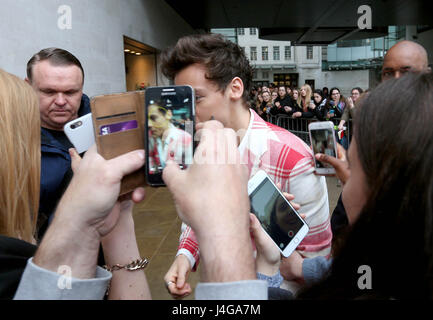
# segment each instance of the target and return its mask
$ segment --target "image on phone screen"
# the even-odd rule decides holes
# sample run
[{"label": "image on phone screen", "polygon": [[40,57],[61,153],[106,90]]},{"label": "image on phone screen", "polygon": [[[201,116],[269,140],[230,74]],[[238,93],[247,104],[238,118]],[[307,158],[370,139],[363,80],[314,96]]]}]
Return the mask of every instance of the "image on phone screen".
[{"label": "image on phone screen", "polygon": [[173,160],[178,163],[181,169],[185,169],[188,165],[192,163],[193,151],[193,130],[192,97],[179,94],[174,91],[172,94],[160,92],[157,97],[152,97],[148,100],[147,109],[148,149],[148,166],[149,174],[161,174],[168,160]]},{"label": "image on phone screen", "polygon": [[263,228],[269,235],[280,249],[280,250],[284,250],[291,241],[294,238],[304,225],[304,223],[288,202],[268,179],[264,179],[263,181],[250,195],[251,212],[256,215]]},{"label": "image on phone screen", "polygon": [[[331,129],[317,129],[315,130],[311,130],[312,145],[314,154],[320,153],[328,155],[336,158],[334,140],[334,131]],[[317,160],[316,161],[316,168],[332,168],[332,166],[328,164],[323,163]]]}]

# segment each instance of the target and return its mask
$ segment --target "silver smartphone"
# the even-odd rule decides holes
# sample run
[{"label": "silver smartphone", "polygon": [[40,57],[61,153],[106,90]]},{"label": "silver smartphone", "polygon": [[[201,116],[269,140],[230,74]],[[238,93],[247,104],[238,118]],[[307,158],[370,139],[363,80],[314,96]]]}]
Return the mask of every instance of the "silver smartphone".
[{"label": "silver smartphone", "polygon": [[270,237],[278,248],[284,257],[288,257],[297,247],[308,233],[309,227],[276,186],[264,170],[260,170],[248,181],[248,191],[250,199],[251,211],[257,217],[260,222],[262,227]]},{"label": "silver smartphone", "polygon": [[95,142],[94,130],[92,118],[92,114],[90,113],[86,115],[69,122],[64,126],[64,130],[65,134],[73,145],[76,150],[80,154],[88,150]]}]

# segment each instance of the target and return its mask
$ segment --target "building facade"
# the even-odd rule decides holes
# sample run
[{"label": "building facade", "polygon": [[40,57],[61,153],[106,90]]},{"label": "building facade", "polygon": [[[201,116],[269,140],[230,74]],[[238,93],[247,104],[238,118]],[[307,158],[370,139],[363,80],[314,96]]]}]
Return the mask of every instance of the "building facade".
[{"label": "building facade", "polygon": [[289,41],[273,41],[258,39],[258,28],[236,28],[238,45],[244,49],[244,50],[251,63],[255,70],[253,80],[256,85],[260,85],[272,83],[276,85],[284,85],[294,87],[298,87],[304,83],[308,83],[314,87],[318,85],[317,81],[320,77],[321,69],[321,60],[322,58],[320,46],[292,46]]},{"label": "building facade", "polygon": [[238,43],[244,50],[255,70],[254,75],[254,84],[259,85],[274,83],[276,85],[287,85],[293,87],[299,87],[306,83],[315,89],[338,87],[343,95],[350,95],[352,87],[360,87],[364,90],[376,86],[380,81],[381,68],[384,56],[389,48],[399,41],[405,39],[417,41],[428,50],[430,65],[432,61],[433,33],[433,28],[418,27],[390,26],[387,36],[373,39],[353,40],[342,40],[327,46],[292,46],[290,41],[273,41],[259,39],[257,28],[247,28],[225,29],[222,33],[219,28],[211,31],[221,33],[229,39]]},{"label": "building facade", "polygon": [[160,74],[158,66],[158,53],[167,47],[175,44],[179,37],[196,31],[164,1],[156,0],[148,0],[144,1],[128,0],[81,1],[67,0],[62,1],[54,0],[35,1],[31,0],[2,0],[2,6],[4,10],[0,10],[0,24],[2,31],[0,38],[0,47],[2,51],[0,58],[0,68],[5,70],[22,78],[26,77],[26,65],[32,55],[44,48],[56,47],[68,50],[81,61],[86,74],[84,92],[90,96],[134,90],[142,86],[168,84],[167,80]]}]

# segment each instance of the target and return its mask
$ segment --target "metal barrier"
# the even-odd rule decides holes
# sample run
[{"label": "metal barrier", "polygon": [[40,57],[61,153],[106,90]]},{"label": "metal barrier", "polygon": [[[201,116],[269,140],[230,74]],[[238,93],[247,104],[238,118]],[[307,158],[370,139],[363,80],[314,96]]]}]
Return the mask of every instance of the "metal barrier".
[{"label": "metal barrier", "polygon": [[[285,129],[294,134],[304,141],[307,145],[311,145],[308,127],[311,122],[316,122],[320,121],[316,118],[294,118],[284,115],[280,115],[276,116],[270,116],[268,121],[280,127]],[[344,134],[347,138],[347,145],[349,145],[351,140],[352,134],[352,119],[344,125],[346,128]],[[335,118],[329,120],[337,126],[339,125],[341,118]]]},{"label": "metal barrier", "polygon": [[272,115],[268,114],[268,122],[273,124],[275,125],[279,125],[277,124],[278,122],[278,116],[276,115]]},{"label": "metal barrier", "polygon": [[308,126],[312,121],[312,119],[297,118],[293,118],[288,116],[283,115],[279,115],[277,121],[277,126],[278,126],[287,130],[294,134],[304,141],[307,145],[311,145],[309,135]]}]

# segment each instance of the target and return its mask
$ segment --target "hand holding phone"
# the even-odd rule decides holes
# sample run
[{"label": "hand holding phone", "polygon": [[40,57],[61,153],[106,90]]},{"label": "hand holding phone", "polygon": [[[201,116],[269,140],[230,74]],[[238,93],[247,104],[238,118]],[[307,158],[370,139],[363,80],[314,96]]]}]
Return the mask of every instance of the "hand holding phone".
[{"label": "hand holding phone", "polygon": [[[313,151],[314,155],[319,154],[317,153],[325,154],[332,157],[337,157],[337,145],[334,128],[334,124],[329,121],[324,122],[315,122],[309,124],[309,133]],[[335,174],[335,170],[333,166],[325,162],[323,163],[314,157],[315,166],[317,174]]]},{"label": "hand holding phone", "polygon": [[288,257],[293,252],[309,231],[309,227],[290,203],[279,190],[265,171],[261,170],[252,177],[248,183],[248,191],[250,199],[251,210],[259,220],[261,225],[265,232],[269,235],[284,257]]},{"label": "hand holding phone", "polygon": [[88,150],[91,146],[95,144],[94,127],[93,129],[92,114],[90,113],[86,115],[74,120],[67,123],[64,127],[64,132],[65,134],[74,146],[78,154],[80,154]]},{"label": "hand holding phone", "polygon": [[346,150],[339,144],[337,144],[337,148],[338,158],[333,157],[325,154],[315,154],[315,159],[323,163],[327,163],[333,167],[334,167],[336,177],[342,182],[343,186],[347,181],[350,175],[350,171],[346,157]]}]

